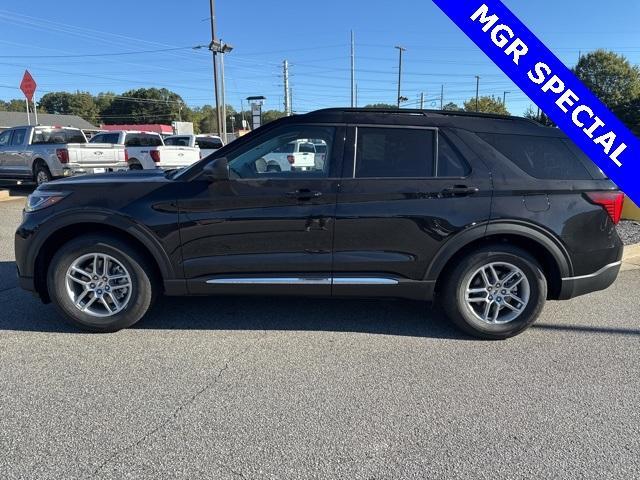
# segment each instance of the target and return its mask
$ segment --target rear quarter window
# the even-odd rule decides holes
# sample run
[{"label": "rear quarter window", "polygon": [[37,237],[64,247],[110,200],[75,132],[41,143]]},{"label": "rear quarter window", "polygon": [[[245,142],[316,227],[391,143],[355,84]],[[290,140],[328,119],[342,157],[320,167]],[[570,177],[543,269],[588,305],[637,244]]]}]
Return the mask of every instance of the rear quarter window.
[{"label": "rear quarter window", "polygon": [[523,135],[484,133],[478,133],[478,136],[488,143],[500,153],[529,175],[538,179],[553,180],[589,180],[594,179],[583,162],[576,154],[566,139],[555,137],[550,137]]}]

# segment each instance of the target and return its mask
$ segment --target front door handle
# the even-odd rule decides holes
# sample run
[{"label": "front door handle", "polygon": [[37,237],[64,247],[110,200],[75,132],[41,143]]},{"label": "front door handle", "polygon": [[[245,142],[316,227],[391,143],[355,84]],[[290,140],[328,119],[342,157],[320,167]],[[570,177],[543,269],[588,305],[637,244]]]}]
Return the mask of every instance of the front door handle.
[{"label": "front door handle", "polygon": [[441,193],[444,196],[465,196],[474,194],[479,192],[479,188],[475,187],[472,187],[464,185],[453,185],[455,186],[448,187],[442,190]]},{"label": "front door handle", "polygon": [[310,200],[314,198],[322,197],[322,192],[309,190],[310,189],[301,189],[294,191],[285,193],[288,198],[296,198],[299,200]]}]

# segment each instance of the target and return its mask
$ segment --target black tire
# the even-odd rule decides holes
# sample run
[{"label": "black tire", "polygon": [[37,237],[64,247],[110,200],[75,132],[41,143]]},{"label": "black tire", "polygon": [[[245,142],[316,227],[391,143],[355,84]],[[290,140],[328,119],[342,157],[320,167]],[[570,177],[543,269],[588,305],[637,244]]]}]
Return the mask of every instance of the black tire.
[{"label": "black tire", "polygon": [[[509,338],[520,334],[535,322],[541,313],[546,301],[547,293],[547,283],[546,278],[538,262],[524,250],[507,244],[501,245],[497,244],[484,247],[461,258],[457,261],[456,266],[445,276],[442,287],[442,297],[441,304],[447,316],[461,330],[471,335],[479,338],[496,340]],[[529,300],[519,316],[508,323],[501,324],[497,323],[490,324],[482,320],[473,310],[466,300],[466,292],[467,286],[476,272],[484,265],[503,262],[515,266],[524,274],[529,286]],[[484,309],[487,305],[481,303],[476,308]],[[502,311],[511,314],[511,310],[504,307]],[[495,296],[496,300],[506,301],[501,297]],[[519,308],[521,304],[511,301]],[[489,291],[486,298],[491,298]]]},{"label": "black tire", "polygon": [[[147,312],[155,301],[157,290],[157,281],[152,274],[153,270],[144,257],[140,253],[120,239],[105,235],[88,235],[73,240],[63,245],[57,252],[50,263],[47,275],[47,284],[49,296],[57,309],[70,323],[85,330],[98,333],[105,332],[114,332],[132,325],[139,321]],[[121,311],[108,317],[97,317],[84,312],[74,304],[67,291],[66,275],[72,263],[80,257],[92,253],[107,254],[121,264],[128,272],[131,279],[131,288],[129,301]]]},{"label": "black tire", "polygon": [[143,168],[141,164],[136,160],[134,160],[129,162],[129,170],[140,171],[138,170],[143,170]]},{"label": "black tire", "polygon": [[39,186],[45,183],[50,182],[53,178],[49,169],[47,165],[42,161],[37,161],[34,167],[33,177],[34,183]]}]

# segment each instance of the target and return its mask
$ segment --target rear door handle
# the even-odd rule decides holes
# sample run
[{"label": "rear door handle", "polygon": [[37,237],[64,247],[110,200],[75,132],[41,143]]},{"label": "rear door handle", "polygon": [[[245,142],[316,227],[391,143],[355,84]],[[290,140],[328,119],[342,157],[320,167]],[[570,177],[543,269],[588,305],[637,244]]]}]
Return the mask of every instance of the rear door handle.
[{"label": "rear door handle", "polygon": [[474,194],[479,192],[479,188],[475,187],[472,187],[464,185],[453,185],[455,186],[445,188],[441,192],[442,195],[447,196],[465,196]]},{"label": "rear door handle", "polygon": [[312,191],[308,189],[302,189],[294,191],[285,193],[288,198],[296,198],[299,200],[310,200],[314,198],[322,197],[322,192],[316,191]]}]

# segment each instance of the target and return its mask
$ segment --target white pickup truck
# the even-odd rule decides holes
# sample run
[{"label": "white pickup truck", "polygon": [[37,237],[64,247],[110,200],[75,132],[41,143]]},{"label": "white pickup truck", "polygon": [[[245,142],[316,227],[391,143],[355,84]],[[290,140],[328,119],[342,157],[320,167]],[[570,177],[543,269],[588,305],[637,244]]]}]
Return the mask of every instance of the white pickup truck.
[{"label": "white pickup truck", "polygon": [[134,170],[161,168],[165,169],[181,168],[189,166],[200,159],[199,149],[194,147],[172,146],[166,146],[161,135],[157,133],[137,131],[110,131],[99,133],[91,138],[90,143],[110,143],[115,147],[124,145],[127,155],[129,169]]},{"label": "white pickup truck", "polygon": [[324,167],[324,163],[326,151],[326,143],[322,142],[325,148],[325,154],[317,154],[316,144],[309,140],[301,139],[283,145],[264,156],[266,171],[287,171],[296,170],[300,171],[311,170],[322,170]]},{"label": "white pickup truck", "polygon": [[47,126],[22,126],[11,128],[0,133],[0,178],[35,182],[39,185],[56,178],[82,174],[102,173],[127,169],[125,146],[116,147],[98,143],[88,144],[84,133],[79,129],[67,127]]},{"label": "white pickup truck", "polygon": [[165,137],[164,140],[165,145],[172,146],[185,146],[199,149],[200,153],[200,159],[205,158],[224,146],[224,144],[221,138],[217,136],[200,134],[198,135],[188,134],[186,135],[176,135]]}]

